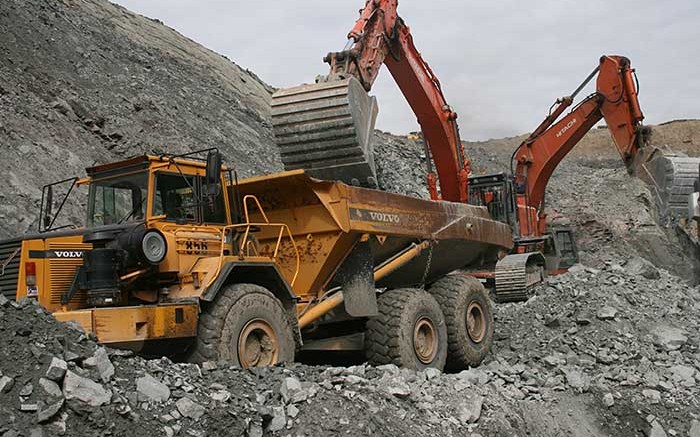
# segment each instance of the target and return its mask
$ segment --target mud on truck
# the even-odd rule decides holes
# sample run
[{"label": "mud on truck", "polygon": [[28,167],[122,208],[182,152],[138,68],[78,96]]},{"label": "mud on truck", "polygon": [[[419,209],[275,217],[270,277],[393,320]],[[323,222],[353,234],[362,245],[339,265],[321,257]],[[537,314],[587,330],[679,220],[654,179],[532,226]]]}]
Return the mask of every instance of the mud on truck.
[{"label": "mud on truck", "polygon": [[44,187],[39,232],[0,242],[0,288],[9,299],[33,298],[59,320],[75,322],[105,345],[135,350],[143,354],[183,355],[193,361],[226,360],[243,367],[263,366],[293,360],[299,350],[363,351],[372,364],[392,363],[410,368],[462,368],[480,363],[492,344],[494,322],[487,294],[477,279],[451,274],[455,269],[496,258],[512,248],[511,227],[490,218],[486,208],[451,202],[420,199],[311,178],[301,169],[237,181],[216,150],[208,150],[206,155],[159,156],[149,155],[87,168],[87,176],[68,183],[88,188],[87,226],[55,228],[56,218],[65,199],[54,199],[52,185]]}]

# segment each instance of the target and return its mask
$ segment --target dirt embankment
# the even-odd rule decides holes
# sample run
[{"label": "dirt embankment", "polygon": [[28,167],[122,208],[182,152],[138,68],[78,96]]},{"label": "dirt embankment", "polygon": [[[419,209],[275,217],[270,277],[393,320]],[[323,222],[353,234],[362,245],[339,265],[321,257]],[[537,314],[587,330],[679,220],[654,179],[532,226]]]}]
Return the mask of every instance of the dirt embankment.
[{"label": "dirt embankment", "polygon": [[[0,168],[5,180],[0,195],[0,239],[35,229],[43,184],[74,176],[84,176],[84,167],[151,152],[181,153],[218,146],[243,176],[282,169],[281,163],[272,140],[269,117],[270,87],[252,73],[157,22],[129,12],[121,7],[102,0],[7,0],[0,3]],[[67,209],[64,223],[82,223],[83,215],[79,205]]]}]

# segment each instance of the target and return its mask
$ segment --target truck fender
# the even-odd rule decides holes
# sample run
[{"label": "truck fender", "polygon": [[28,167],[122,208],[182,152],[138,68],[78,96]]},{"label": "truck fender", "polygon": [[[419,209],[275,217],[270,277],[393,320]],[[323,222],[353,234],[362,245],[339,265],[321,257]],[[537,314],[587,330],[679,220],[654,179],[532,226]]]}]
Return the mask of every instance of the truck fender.
[{"label": "truck fender", "polygon": [[234,283],[243,283],[259,285],[270,291],[273,295],[279,299],[288,315],[297,346],[301,348],[302,342],[301,335],[298,325],[298,316],[296,308],[298,298],[284,277],[275,263],[250,262],[242,261],[231,261],[223,265],[218,276],[200,297],[200,301],[210,303],[214,301],[221,290],[227,285]]}]

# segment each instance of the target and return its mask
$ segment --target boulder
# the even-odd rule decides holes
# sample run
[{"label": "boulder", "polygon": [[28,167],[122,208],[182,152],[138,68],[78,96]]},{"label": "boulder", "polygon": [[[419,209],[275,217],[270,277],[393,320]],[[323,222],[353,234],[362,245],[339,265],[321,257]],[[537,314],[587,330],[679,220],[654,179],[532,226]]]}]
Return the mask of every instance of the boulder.
[{"label": "boulder", "polygon": [[610,393],[606,393],[603,397],[602,401],[605,406],[605,407],[609,408],[613,406],[615,402],[614,399],[613,395]]},{"label": "boulder", "polygon": [[46,377],[51,380],[56,381],[61,381],[64,377],[66,373],[67,369],[67,364],[64,360],[54,357],[53,357],[46,372]]},{"label": "boulder", "polygon": [[63,383],[63,395],[71,408],[78,411],[90,411],[100,406],[109,404],[111,399],[111,393],[100,384],[95,382],[90,379],[82,377],[71,371],[67,371]]},{"label": "boulder", "polygon": [[679,349],[686,343],[688,339],[685,331],[668,325],[660,324],[652,327],[652,332],[654,344],[666,351],[674,351]]},{"label": "boulder", "polygon": [[308,389],[309,384],[306,384],[307,388],[305,388],[297,378],[291,377],[286,377],[283,381],[280,387],[280,395],[285,403],[297,403],[306,401],[309,398],[313,396],[312,391]]},{"label": "boulder", "polygon": [[578,368],[572,367],[568,367],[563,369],[568,385],[575,390],[586,391],[590,388],[590,380],[586,374]]},{"label": "boulder", "polygon": [[660,279],[660,274],[657,268],[652,263],[641,257],[635,256],[629,260],[625,266],[625,269],[628,274],[636,276],[641,276],[647,279]]},{"label": "boulder", "polygon": [[284,407],[272,407],[272,418],[269,423],[267,429],[268,432],[274,432],[282,430],[286,425],[286,418],[285,411]]},{"label": "boulder", "polygon": [[98,347],[92,357],[86,359],[82,364],[86,367],[96,369],[103,383],[107,383],[115,373],[115,369],[109,358],[109,357],[104,347]]},{"label": "boulder", "polygon": [[478,369],[467,369],[469,370],[464,370],[457,374],[456,377],[461,380],[469,383],[472,385],[483,385],[489,382],[490,378],[488,374],[482,370]]},{"label": "boulder", "polygon": [[61,398],[55,402],[49,403],[45,403],[41,401],[38,404],[37,417],[37,421],[40,423],[47,422],[52,418],[59,412],[62,407],[65,399]]},{"label": "boulder", "polygon": [[171,393],[167,385],[162,383],[149,374],[147,372],[144,376],[137,379],[137,392],[145,398],[152,401],[163,402],[167,401],[170,397]]},{"label": "boulder", "polygon": [[600,308],[597,313],[596,315],[598,319],[603,320],[610,320],[614,319],[617,314],[617,309],[613,307],[609,306],[605,306],[601,308]]},{"label": "boulder", "polygon": [[58,398],[63,398],[63,395],[60,386],[55,382],[49,379],[45,378],[39,378],[39,385],[42,387],[43,391],[51,397]]},{"label": "boulder", "polygon": [[667,437],[667,435],[665,431],[658,421],[654,420],[651,425],[651,428],[649,432],[649,437]]},{"label": "boulder", "polygon": [[5,375],[5,376],[0,377],[0,393],[5,393],[9,392],[12,388],[14,384],[14,379]]},{"label": "boulder", "polygon": [[477,422],[480,417],[482,408],[483,407],[484,397],[482,396],[470,396],[461,404],[458,410],[459,414],[459,421],[464,425],[465,425]]},{"label": "boulder", "polygon": [[205,412],[205,408],[201,405],[186,397],[183,397],[176,402],[176,406],[179,412],[182,416],[190,418],[196,421],[200,419]]}]

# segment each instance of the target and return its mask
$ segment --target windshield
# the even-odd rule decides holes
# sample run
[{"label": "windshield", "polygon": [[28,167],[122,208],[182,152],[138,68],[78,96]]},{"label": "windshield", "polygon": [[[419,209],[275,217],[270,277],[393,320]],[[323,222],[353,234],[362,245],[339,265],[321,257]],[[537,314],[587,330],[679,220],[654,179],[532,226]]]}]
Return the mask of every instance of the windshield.
[{"label": "windshield", "polygon": [[148,184],[148,171],[95,180],[90,185],[88,216],[88,226],[95,226],[115,224],[143,220],[145,215]]}]

